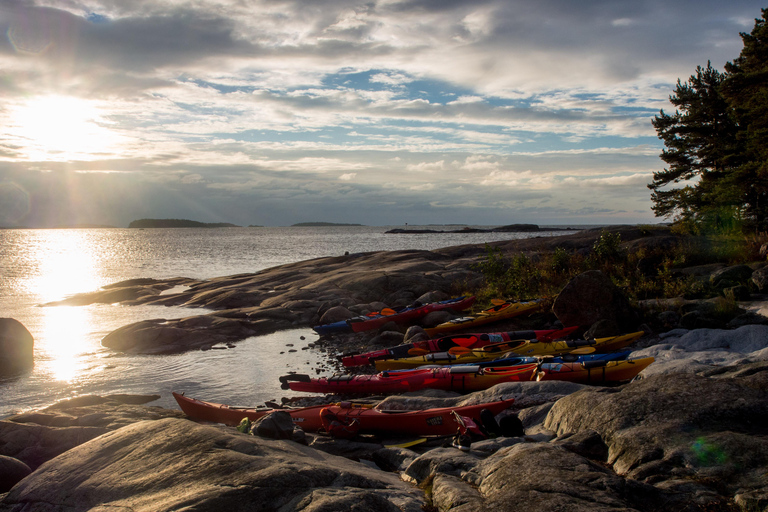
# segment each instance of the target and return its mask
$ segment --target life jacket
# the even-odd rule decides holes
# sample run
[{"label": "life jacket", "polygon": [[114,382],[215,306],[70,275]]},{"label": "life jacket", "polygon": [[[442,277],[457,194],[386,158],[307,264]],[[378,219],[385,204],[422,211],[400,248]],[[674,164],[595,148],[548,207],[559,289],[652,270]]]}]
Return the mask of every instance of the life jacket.
[{"label": "life jacket", "polygon": [[320,413],[320,418],[324,430],[334,438],[343,439],[353,439],[357,434],[361,426],[356,418],[340,417],[328,408],[323,408]]}]

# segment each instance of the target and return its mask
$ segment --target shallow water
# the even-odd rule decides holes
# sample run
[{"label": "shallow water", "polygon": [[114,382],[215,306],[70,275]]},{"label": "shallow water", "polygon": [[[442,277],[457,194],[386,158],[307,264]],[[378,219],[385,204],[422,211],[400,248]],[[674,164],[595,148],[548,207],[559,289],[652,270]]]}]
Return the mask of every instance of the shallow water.
[{"label": "shallow water", "polygon": [[[198,351],[178,355],[142,356],[116,353],[101,346],[101,338],[118,327],[149,318],[177,318],[205,313],[207,310],[172,307],[106,305],[39,307],[43,304],[128,279],[182,277],[201,279],[252,272],[279,265],[313,258],[369,251],[409,249],[434,249],[447,246],[562,234],[558,232],[526,233],[384,234],[389,227],[353,227],[306,228],[128,229],[0,230],[0,317],[14,318],[23,323],[35,338],[35,364],[33,370],[18,377],[0,380],[0,417],[46,406],[62,399],[85,394],[160,394],[162,398],[151,405],[177,407],[170,391],[184,391],[189,396],[238,405],[256,405],[285,396],[276,378],[290,371],[305,373],[327,372],[328,354],[318,349],[304,349],[318,338],[310,328],[285,331],[239,341],[234,349]],[[428,229],[449,230],[461,227],[441,226]]]}]

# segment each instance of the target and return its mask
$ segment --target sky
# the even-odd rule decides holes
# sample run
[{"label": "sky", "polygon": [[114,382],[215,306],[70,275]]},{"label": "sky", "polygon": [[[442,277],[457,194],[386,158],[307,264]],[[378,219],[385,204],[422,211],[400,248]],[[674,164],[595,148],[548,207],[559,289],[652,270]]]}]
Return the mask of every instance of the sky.
[{"label": "sky", "polygon": [[764,5],[744,0],[249,0],[0,0],[0,226],[48,227],[87,224],[122,226],[140,218],[177,218],[242,225],[282,226],[313,221],[373,225],[464,224],[479,225],[656,223],[647,185],[664,166],[659,156],[663,148],[650,122],[659,111],[674,112],[668,100],[679,78],[684,82],[709,60],[718,70],[738,56],[743,46],[739,32],[750,32]]}]

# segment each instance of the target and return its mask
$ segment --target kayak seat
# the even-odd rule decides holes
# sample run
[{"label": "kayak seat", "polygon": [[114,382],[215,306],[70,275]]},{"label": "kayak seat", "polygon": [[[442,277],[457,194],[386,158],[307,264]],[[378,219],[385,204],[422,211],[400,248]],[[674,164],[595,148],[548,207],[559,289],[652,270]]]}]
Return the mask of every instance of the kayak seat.
[{"label": "kayak seat", "polygon": [[326,379],[330,382],[343,382],[352,380],[355,376],[353,375],[344,374],[342,375],[334,375]]},{"label": "kayak seat", "polygon": [[480,370],[480,365],[467,365],[465,366],[454,366],[450,367],[449,374],[458,374],[475,373]]}]

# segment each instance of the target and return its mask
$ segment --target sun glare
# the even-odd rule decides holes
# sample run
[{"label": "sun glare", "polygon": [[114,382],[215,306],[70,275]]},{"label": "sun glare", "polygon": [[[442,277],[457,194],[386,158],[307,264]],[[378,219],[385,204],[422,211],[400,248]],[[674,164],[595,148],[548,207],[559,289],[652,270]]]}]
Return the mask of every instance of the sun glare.
[{"label": "sun glare", "polygon": [[94,102],[77,98],[57,96],[49,96],[34,99],[27,103],[12,110],[9,130],[28,158],[35,160],[92,159],[114,150],[119,137],[104,126],[104,121],[100,111]]},{"label": "sun glare", "polygon": [[34,275],[28,276],[27,281],[28,292],[34,296],[42,303],[58,300],[74,294],[98,289],[101,284],[99,280],[101,270],[100,266],[102,258],[98,248],[93,245],[85,234],[79,231],[55,230],[47,233],[46,237],[38,245],[31,247],[29,253],[35,261],[31,263],[37,270]]},{"label": "sun glare", "polygon": [[92,348],[88,343],[89,330],[92,326],[89,312],[86,308],[60,306],[44,308],[43,331],[38,335],[42,338],[48,357],[44,363],[48,368],[48,372],[56,381],[71,381],[83,372],[84,363],[82,354]]},{"label": "sun glare", "polygon": [[[87,233],[76,230],[51,230],[35,244],[31,246],[28,252],[36,261],[29,263],[35,272],[27,278],[28,293],[43,303],[62,299],[77,293],[97,290],[101,285],[100,278],[102,261],[98,245],[88,238]],[[70,381],[83,373],[83,354],[94,349],[90,334],[94,329],[91,310],[85,307],[67,306],[46,306],[41,309],[42,313],[36,344],[46,356],[39,363],[47,366],[47,371],[55,380]]]}]

